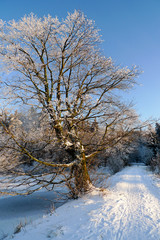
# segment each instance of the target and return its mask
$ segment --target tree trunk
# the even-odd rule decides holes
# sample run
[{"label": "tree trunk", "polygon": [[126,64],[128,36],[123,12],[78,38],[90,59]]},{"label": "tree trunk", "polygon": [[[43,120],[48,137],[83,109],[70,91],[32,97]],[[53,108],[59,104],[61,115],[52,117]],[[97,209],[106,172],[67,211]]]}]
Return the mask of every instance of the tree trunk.
[{"label": "tree trunk", "polygon": [[87,169],[86,162],[85,154],[83,152],[82,157],[82,158],[80,163],[75,165],[73,168],[74,184],[74,193],[77,198],[79,194],[81,194],[85,193],[89,190],[91,183],[90,177]]},{"label": "tree trunk", "polygon": [[[75,162],[71,170],[71,174],[74,178],[74,183],[72,187],[69,182],[68,184],[68,188],[69,187],[72,193],[74,198],[77,198],[79,194],[85,193],[89,190],[91,182],[87,168],[86,163],[86,159],[83,146],[82,145],[76,133],[75,128],[71,122],[67,121],[68,131],[68,140],[64,135],[63,130],[60,121],[59,122],[58,120],[53,122],[57,138],[65,149],[69,154]],[[54,119],[52,110],[50,107],[50,116],[52,120]]]}]

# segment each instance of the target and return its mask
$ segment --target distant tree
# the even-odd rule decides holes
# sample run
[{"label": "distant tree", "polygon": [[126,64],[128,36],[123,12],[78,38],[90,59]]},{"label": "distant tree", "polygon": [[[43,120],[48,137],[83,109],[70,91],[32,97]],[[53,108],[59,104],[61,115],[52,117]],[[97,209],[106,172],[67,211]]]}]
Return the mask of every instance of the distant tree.
[{"label": "distant tree", "polygon": [[157,141],[159,141],[160,143],[160,124],[158,123],[156,123],[155,130]]},{"label": "distant tree", "polygon": [[148,136],[148,138],[150,142],[149,146],[150,148],[153,152],[153,156],[150,164],[152,169],[158,173],[160,173],[160,124],[158,123],[155,124],[155,129],[150,129]]},{"label": "distant tree", "polygon": [[[70,157],[69,163],[57,163],[53,160],[49,161],[41,159],[29,150],[25,144],[25,140],[23,137],[24,143],[20,142],[8,127],[1,120],[1,125],[20,151],[39,165],[51,168],[60,172],[65,169],[70,169],[70,175],[68,179],[74,179],[73,185],[76,190],[75,194],[87,191],[90,184],[90,179],[87,167],[87,162],[101,151],[116,144],[124,137],[131,133],[133,128],[135,128],[135,121],[137,117],[130,105],[126,105],[116,96],[119,90],[123,90],[130,89],[135,83],[135,79],[139,73],[136,67],[129,69],[128,67],[122,68],[114,64],[111,58],[105,58],[101,52],[100,47],[101,38],[100,40],[99,30],[95,27],[94,22],[90,20],[81,12],[75,11],[60,22],[57,18],[47,17],[39,18],[33,14],[24,17],[17,22],[14,20],[7,23],[1,20],[0,23],[0,58],[2,70],[10,74],[7,78],[3,77],[1,84],[6,94],[16,102],[27,104],[37,105],[48,117],[50,126],[54,131],[53,140],[56,137],[59,147],[65,151]],[[91,131],[89,132],[90,140],[97,134],[95,142],[91,141],[90,147],[81,134],[82,133],[81,126],[87,122],[91,127]],[[51,178],[48,182],[39,176],[39,183],[55,184],[55,177]],[[25,176],[34,176],[30,172],[26,172]],[[16,175],[21,174],[20,170]],[[99,133],[95,131],[98,128]]]}]

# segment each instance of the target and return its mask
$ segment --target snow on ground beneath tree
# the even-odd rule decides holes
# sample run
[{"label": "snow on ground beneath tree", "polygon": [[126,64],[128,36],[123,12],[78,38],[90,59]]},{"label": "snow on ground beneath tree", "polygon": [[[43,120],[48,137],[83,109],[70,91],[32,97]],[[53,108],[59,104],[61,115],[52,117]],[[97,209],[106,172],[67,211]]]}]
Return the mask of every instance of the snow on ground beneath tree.
[{"label": "snow on ground beneath tree", "polygon": [[47,215],[42,218],[37,220],[23,228],[20,233],[16,234],[13,239],[18,240],[27,240],[31,239],[38,240],[46,240],[50,239],[59,240],[88,240],[86,239],[95,240],[144,240],[160,240],[160,193],[155,176],[150,172],[149,172],[145,166],[130,166],[132,167],[127,167],[107,180],[105,184],[108,185],[108,180],[110,185],[108,190],[100,191],[96,188],[90,193],[77,200],[71,201],[56,209],[52,215]]},{"label": "snow on ground beneath tree", "polygon": [[62,205],[64,202],[64,200],[60,200],[59,202],[55,202],[58,197],[55,193],[51,192],[47,192],[43,191],[45,192],[38,192],[28,196],[13,196],[15,197],[8,196],[4,196],[0,198],[0,240],[4,238],[4,236],[10,236],[6,239],[11,239],[11,237],[17,226],[20,224],[24,225],[29,223],[39,218],[41,218],[45,215],[51,212],[54,208],[54,207],[58,207]]},{"label": "snow on ground beneath tree", "polygon": [[[25,225],[39,218],[41,218],[45,215],[50,213],[56,208],[64,204],[67,200],[66,188],[65,190],[63,187],[63,195],[62,192],[62,187],[56,187],[56,191],[48,191],[44,189],[41,190],[30,195],[25,196],[21,195],[16,196],[2,195],[0,197],[0,240],[3,239],[11,239],[13,234],[16,229],[17,225]],[[5,184],[0,184],[0,189],[3,190],[5,189]],[[27,188],[27,185],[23,186],[20,186],[19,189],[20,191],[22,187],[22,193],[24,188]],[[4,177],[0,176],[0,180]],[[14,185],[13,183],[13,189],[11,190],[14,190]],[[20,183],[20,176],[19,178],[18,177]]]},{"label": "snow on ground beneath tree", "polygon": [[[68,190],[64,184],[54,186],[54,191],[48,191],[43,189],[30,195],[24,196],[18,196],[0,195],[0,239],[11,239],[13,234],[18,226],[29,224],[37,219],[41,218],[51,212],[55,209],[63,204],[68,201],[67,196]],[[100,168],[97,170],[92,171],[91,176],[94,181],[95,185],[101,186],[103,181],[106,177],[110,175],[109,169],[105,168]],[[20,176],[16,178],[16,183],[10,184],[10,187],[13,191],[18,181],[18,186],[22,180]],[[21,193],[25,192],[28,186],[26,181],[25,184],[19,186],[18,189]],[[6,187],[5,181],[0,183],[0,190],[5,191]],[[5,180],[8,176],[0,175],[0,180]],[[57,181],[61,179],[64,176],[59,176]],[[50,175],[48,175],[47,178],[50,178]],[[10,175],[8,177],[12,178]],[[24,183],[24,178],[23,181]]]}]

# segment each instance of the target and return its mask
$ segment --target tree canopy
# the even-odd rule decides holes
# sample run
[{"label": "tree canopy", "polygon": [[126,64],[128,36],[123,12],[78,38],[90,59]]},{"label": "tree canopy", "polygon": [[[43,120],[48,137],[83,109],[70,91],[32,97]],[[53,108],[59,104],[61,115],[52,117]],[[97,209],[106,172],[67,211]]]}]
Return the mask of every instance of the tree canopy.
[{"label": "tree canopy", "polygon": [[[33,14],[24,17],[18,21],[13,20],[9,22],[0,21],[0,53],[1,71],[10,74],[9,77],[3,76],[1,83],[10,99],[12,98],[14,103],[19,102],[38,106],[42,112],[48,116],[49,124],[54,131],[56,139],[60,145],[70,156],[72,160],[68,163],[63,163],[47,162],[36,157],[29,151],[1,121],[1,124],[7,133],[17,145],[19,149],[34,161],[46,166],[65,168],[71,167],[71,174],[75,179],[75,185],[79,193],[85,191],[88,187],[90,180],[87,169],[87,160],[106,148],[115,144],[128,135],[135,127],[133,123],[137,117],[130,105],[122,102],[118,96],[118,91],[129,89],[136,83],[135,78],[139,75],[139,71],[134,65],[132,68],[116,66],[110,57],[106,58],[102,53],[101,48],[101,37],[94,21],[88,19],[81,11],[76,11],[60,21],[57,17],[53,19],[49,14],[47,17],[39,18]],[[96,143],[91,142],[92,147],[88,148],[88,144],[82,138],[82,126],[88,122],[92,125],[96,120],[100,127]],[[95,131],[90,131],[90,139],[94,139]]]}]

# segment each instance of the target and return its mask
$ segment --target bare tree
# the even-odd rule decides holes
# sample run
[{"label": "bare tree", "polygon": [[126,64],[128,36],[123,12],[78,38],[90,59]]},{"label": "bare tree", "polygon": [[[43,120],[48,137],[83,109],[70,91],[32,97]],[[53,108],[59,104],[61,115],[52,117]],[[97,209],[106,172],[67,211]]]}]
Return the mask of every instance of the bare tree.
[{"label": "bare tree", "polygon": [[[131,107],[121,102],[117,96],[119,90],[125,90],[131,88],[135,83],[135,79],[139,73],[136,67],[130,68],[122,68],[114,64],[111,58],[105,58],[101,52],[100,48],[101,38],[99,34],[99,30],[95,27],[94,22],[90,20],[81,12],[75,11],[60,22],[57,18],[53,18],[49,16],[42,19],[32,14],[24,17],[17,22],[14,20],[7,23],[1,20],[0,25],[0,55],[2,70],[9,73],[8,78],[4,76],[1,83],[8,96],[13,99],[16,103],[21,101],[25,104],[31,104],[38,105],[49,117],[49,123],[55,134],[60,147],[64,149],[69,155],[71,159],[69,163],[57,163],[50,161],[48,162],[40,159],[30,152],[24,144],[20,143],[14,134],[1,122],[2,126],[20,151],[39,164],[58,169],[71,168],[70,176],[74,177],[74,183],[78,192],[83,192],[87,190],[90,183],[90,179],[86,164],[88,160],[93,157],[102,150],[115,144],[132,131],[133,126],[133,122],[137,117],[131,109]],[[95,119],[101,128],[96,143],[89,148],[84,140],[82,142],[81,127],[88,122],[92,125]],[[95,132],[93,128],[90,134],[90,139],[94,138]],[[115,131],[119,128],[125,128],[122,135],[122,131]],[[48,182],[54,184],[54,178]],[[128,126],[124,125],[127,120]]]}]

